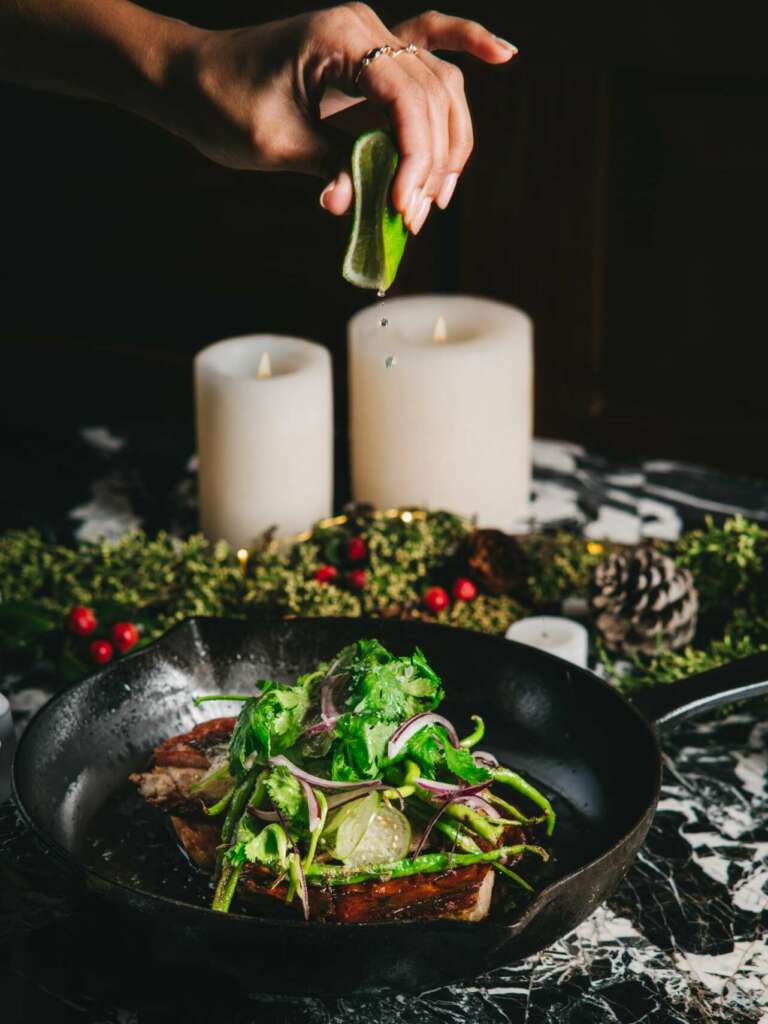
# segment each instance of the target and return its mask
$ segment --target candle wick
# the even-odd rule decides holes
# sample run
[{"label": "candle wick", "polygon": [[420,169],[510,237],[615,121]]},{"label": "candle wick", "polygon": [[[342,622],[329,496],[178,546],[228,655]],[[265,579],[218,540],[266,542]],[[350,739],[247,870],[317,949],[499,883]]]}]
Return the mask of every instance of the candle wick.
[{"label": "candle wick", "polygon": [[443,315],[439,315],[435,323],[432,339],[435,343],[447,341],[447,325]]},{"label": "candle wick", "polygon": [[264,379],[271,378],[272,374],[271,362],[269,352],[265,351],[261,355],[256,374],[257,379]]}]

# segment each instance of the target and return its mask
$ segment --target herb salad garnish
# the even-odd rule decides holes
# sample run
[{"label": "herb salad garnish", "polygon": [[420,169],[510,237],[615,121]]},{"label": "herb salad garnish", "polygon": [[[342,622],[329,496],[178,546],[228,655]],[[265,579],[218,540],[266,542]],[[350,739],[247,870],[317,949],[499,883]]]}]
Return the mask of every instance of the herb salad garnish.
[{"label": "herb salad garnish", "polygon": [[[291,685],[262,679],[254,696],[215,695],[197,700],[237,699],[243,702],[226,754],[195,787],[207,815],[223,819],[213,909],[228,911],[243,867],[250,864],[287,885],[286,901],[298,898],[309,917],[308,885],[334,885],[441,871],[486,862],[530,891],[528,883],[505,865],[507,860],[528,852],[548,857],[541,845],[508,840],[518,828],[542,825],[550,836],[556,819],[548,799],[516,773],[499,765],[493,754],[474,749],[484,735],[483,721],[475,715],[470,733],[461,740],[451,722],[435,711],[444,697],[442,682],[418,647],[411,656],[396,657],[374,639],[356,642]],[[497,784],[512,788],[542,813],[533,817],[492,791]],[[217,802],[205,803],[206,788],[216,782]]]}]

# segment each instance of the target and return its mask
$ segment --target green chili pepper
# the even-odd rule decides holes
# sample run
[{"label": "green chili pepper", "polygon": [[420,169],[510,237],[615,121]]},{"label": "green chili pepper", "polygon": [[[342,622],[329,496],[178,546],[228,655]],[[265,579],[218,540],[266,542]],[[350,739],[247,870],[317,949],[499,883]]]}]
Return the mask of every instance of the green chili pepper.
[{"label": "green chili pepper", "polygon": [[238,701],[243,702],[252,698],[248,696],[229,694],[218,694],[214,695],[207,695],[198,697],[193,700],[193,705],[198,706],[203,703],[213,701]]},{"label": "green chili pepper", "polygon": [[494,780],[510,786],[529,799],[543,810],[546,823],[546,832],[548,836],[552,834],[556,820],[556,815],[549,800],[533,786],[516,773],[506,768],[498,768],[493,770]]},{"label": "green chili pepper", "polygon": [[485,797],[491,802],[505,811],[513,817],[518,823],[527,825],[541,823],[544,819],[544,817],[531,818],[527,817],[517,808],[501,798],[492,792],[488,792]]},{"label": "green chili pepper", "polygon": [[208,771],[198,782],[193,784],[190,788],[190,793],[194,795],[204,790],[210,783],[230,776],[228,766],[226,763],[213,770]]},{"label": "green chili pepper", "polygon": [[366,881],[405,877],[421,873],[433,873],[481,863],[493,864],[508,856],[512,856],[525,852],[533,852],[546,860],[549,856],[543,848],[528,844],[518,844],[512,846],[476,853],[457,854],[449,852],[430,853],[411,859],[407,858],[395,863],[372,865],[365,870],[357,870],[337,865],[313,864],[306,874],[307,880],[317,884],[352,884]]},{"label": "green chili pepper", "polygon": [[212,905],[212,909],[219,912],[228,912],[236,889],[242,865],[235,866],[228,862],[224,864],[216,889]]},{"label": "green chili pepper", "polygon": [[485,734],[485,726],[482,718],[477,715],[470,715],[471,719],[476,723],[473,731],[467,736],[460,740],[460,745],[465,748],[470,748],[476,745],[482,739]]},{"label": "green chili pepper", "polygon": [[215,804],[208,806],[203,805],[202,809],[205,815],[212,817],[217,816],[224,812],[233,796],[236,787],[233,787]]},{"label": "green chili pepper", "polygon": [[325,825],[327,817],[328,809],[327,799],[321,790],[314,790],[320,806],[320,820],[315,830],[311,833],[308,851],[303,862],[305,873],[313,861],[316,853],[317,845]]}]

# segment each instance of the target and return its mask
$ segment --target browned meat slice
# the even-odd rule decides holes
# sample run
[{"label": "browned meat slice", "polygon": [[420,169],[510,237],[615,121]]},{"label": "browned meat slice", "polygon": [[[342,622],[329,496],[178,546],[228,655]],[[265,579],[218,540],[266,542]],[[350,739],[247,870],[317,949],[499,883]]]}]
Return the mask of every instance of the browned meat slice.
[{"label": "browned meat slice", "polygon": [[204,768],[180,768],[169,766],[154,767],[150,772],[133,774],[128,778],[137,785],[140,795],[149,803],[164,810],[190,813],[199,808],[201,800],[190,793],[191,787],[205,775]]},{"label": "browned meat slice", "polygon": [[[488,865],[479,864],[438,873],[430,873],[383,881],[322,887],[311,885],[309,891],[311,918],[325,922],[358,923],[374,921],[442,918],[475,921],[483,919],[489,912],[495,874]],[[195,864],[205,871],[213,871],[220,838],[220,819],[206,820],[200,813],[200,798],[192,795],[189,790],[211,766],[207,751],[228,740],[235,723],[234,718],[220,718],[199,725],[189,732],[169,739],[155,748],[151,771],[131,776],[143,798],[155,806],[171,812],[171,821],[181,845]],[[298,899],[290,906],[285,905],[286,883],[275,884],[269,872],[257,865],[245,865],[238,888],[240,896],[259,906],[262,913],[301,913]],[[525,841],[524,832],[516,826],[505,833],[504,841],[508,844]]]},{"label": "browned meat slice", "polygon": [[[143,773],[134,773],[129,777],[138,787],[143,798],[153,805],[165,810],[189,814],[200,809],[201,797],[191,793],[191,789],[204,775],[211,766],[209,752],[214,748],[229,741],[235,722],[235,718],[225,717],[202,723],[186,733],[172,737],[160,744],[153,753],[151,770]],[[206,787],[206,802],[213,802],[223,796],[231,784],[226,777]]]},{"label": "browned meat slice", "polygon": [[[315,920],[340,923],[362,923],[374,921],[428,919],[482,920],[489,913],[495,873],[488,865],[479,864],[447,871],[415,875],[387,881],[374,881],[348,885],[326,886],[309,885],[310,916]],[[284,905],[287,886],[283,883],[272,888],[270,882],[255,866],[245,865],[238,892],[246,899],[255,899],[264,910],[270,901]],[[295,914],[301,913],[299,903],[295,900]]]},{"label": "browned meat slice", "polygon": [[196,821],[175,815],[171,815],[171,822],[180,843],[194,864],[205,871],[213,872],[215,866],[217,848],[220,841],[220,823],[212,820],[202,821]]},{"label": "browned meat slice", "polygon": [[155,749],[152,762],[154,766],[167,765],[176,767],[205,768],[209,767],[209,760],[205,753],[208,748],[229,741],[236,722],[234,717],[224,717],[201,723],[187,733],[172,737],[162,743]]},{"label": "browned meat slice", "polygon": [[[444,872],[423,874],[385,881],[321,887],[310,885],[309,892],[311,918],[326,922],[355,923],[372,921],[445,918],[474,921],[483,919],[489,911],[494,881],[493,869],[481,864]],[[179,841],[195,864],[204,870],[213,870],[220,829],[211,822],[194,822],[174,815],[171,819]],[[239,887],[239,894],[266,914],[280,914],[285,911],[286,883],[275,885],[273,877],[257,865],[245,865]],[[292,913],[301,914],[300,904],[295,900]]]}]

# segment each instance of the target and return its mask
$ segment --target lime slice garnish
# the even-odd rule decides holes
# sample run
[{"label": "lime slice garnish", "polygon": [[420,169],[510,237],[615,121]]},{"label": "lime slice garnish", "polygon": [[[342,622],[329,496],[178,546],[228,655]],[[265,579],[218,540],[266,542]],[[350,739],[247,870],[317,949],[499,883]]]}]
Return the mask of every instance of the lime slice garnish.
[{"label": "lime slice garnish", "polygon": [[401,859],[407,855],[412,836],[410,823],[403,814],[381,801],[377,792],[372,792],[362,799],[352,802],[341,809],[344,813],[331,823],[336,829],[334,852],[336,857],[350,867],[360,867],[372,864],[390,863]]},{"label": "lime slice garnish", "polygon": [[351,161],[355,197],[353,222],[342,270],[343,277],[353,285],[385,292],[391,285],[396,275],[408,235],[401,215],[390,204],[390,187],[399,159],[397,150],[389,135],[382,131],[373,131],[361,135],[354,144]]},{"label": "lime slice garnish", "polygon": [[366,830],[352,851],[343,860],[348,867],[364,867],[369,865],[394,863],[406,857],[411,843],[412,833],[410,822],[402,813],[390,806],[381,804],[370,819]]},{"label": "lime slice garnish", "polygon": [[372,792],[367,796],[348,805],[349,809],[338,827],[334,848],[335,855],[340,860],[346,862],[362,839],[378,809],[379,803],[378,793]]}]

